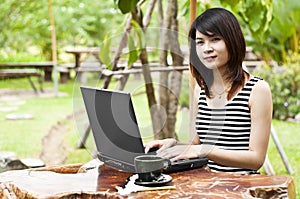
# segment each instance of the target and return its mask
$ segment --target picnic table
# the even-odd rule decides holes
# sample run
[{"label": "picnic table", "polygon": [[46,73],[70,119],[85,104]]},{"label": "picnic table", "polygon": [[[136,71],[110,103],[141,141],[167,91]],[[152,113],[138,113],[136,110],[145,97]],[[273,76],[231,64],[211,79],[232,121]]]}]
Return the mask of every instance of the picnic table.
[{"label": "picnic table", "polygon": [[0,63],[0,69],[19,69],[20,73],[20,75],[23,69],[27,69],[31,68],[32,69],[43,70],[44,72],[44,77],[45,81],[51,81],[52,79],[52,72],[54,65],[54,63],[52,62],[15,62],[12,62],[8,63]]},{"label": "picnic table", "polygon": [[135,187],[135,191],[123,192],[126,186],[128,187],[127,180],[135,174],[118,170],[100,163],[95,165],[91,164],[87,166],[83,164],[77,164],[38,168],[34,169],[9,171],[0,174],[0,198],[25,198],[29,199],[46,198],[129,198],[133,199],[138,198],[214,198],[239,198],[287,198],[294,199],[296,196],[294,183],[292,178],[288,176],[272,176],[256,174],[252,175],[248,175],[229,173],[219,173],[209,171],[206,167],[169,174],[172,178],[171,182],[165,185],[167,187]]},{"label": "picnic table", "polygon": [[[74,64],[65,64],[61,65],[62,70],[60,71],[61,77],[61,82],[63,83],[67,82],[68,79],[70,79],[70,69],[75,69],[76,73],[80,76],[82,72],[92,72],[102,70],[100,67],[101,67],[101,62],[99,56],[100,48],[96,47],[84,47],[86,48],[80,47],[82,48],[76,48],[68,49],[64,52],[69,53],[74,55],[75,60]],[[89,62],[85,62],[84,67],[81,66],[83,66],[82,61],[83,63],[84,59],[82,59],[83,55],[90,56],[88,55],[93,55],[96,59],[96,61]]]},{"label": "picnic table", "polygon": [[70,53],[74,55],[75,59],[75,68],[79,68],[80,67],[81,59],[82,55],[85,54],[90,54],[94,55],[100,62],[100,60],[98,55],[100,51],[100,48],[94,47],[90,48],[80,48],[68,49],[67,48],[66,53]]},{"label": "picnic table", "polygon": [[27,77],[31,86],[34,90],[36,93],[37,91],[36,86],[35,86],[33,81],[31,79],[32,76],[38,77],[39,79],[38,81],[40,85],[40,90],[43,91],[42,84],[43,80],[42,79],[43,77],[45,81],[52,81],[52,71],[55,63],[51,62],[16,62],[14,63],[0,63],[0,78],[4,79],[5,78],[22,78]]}]

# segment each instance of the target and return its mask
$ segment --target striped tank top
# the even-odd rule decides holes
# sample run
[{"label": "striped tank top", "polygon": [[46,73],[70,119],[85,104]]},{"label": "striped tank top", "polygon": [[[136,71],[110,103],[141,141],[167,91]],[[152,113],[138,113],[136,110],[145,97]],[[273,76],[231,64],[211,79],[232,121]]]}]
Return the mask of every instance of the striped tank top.
[{"label": "striped tank top", "polygon": [[[201,90],[199,99],[198,104],[198,111],[196,119],[196,130],[202,144],[213,145],[222,149],[227,150],[249,150],[249,143],[251,123],[250,112],[248,103],[251,91],[256,82],[260,80],[259,78],[255,77],[251,77],[250,79],[234,98],[225,105],[224,108],[212,108],[208,107],[204,90]],[[212,171],[233,172],[249,172],[247,173],[257,172],[252,170],[243,168],[228,167],[214,162],[209,159],[208,166]]]}]

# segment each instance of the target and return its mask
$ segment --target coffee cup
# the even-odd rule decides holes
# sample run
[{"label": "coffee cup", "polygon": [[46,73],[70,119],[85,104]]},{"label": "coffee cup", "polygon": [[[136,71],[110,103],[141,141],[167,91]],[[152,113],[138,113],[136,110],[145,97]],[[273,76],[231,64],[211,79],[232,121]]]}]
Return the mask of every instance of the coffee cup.
[{"label": "coffee cup", "polygon": [[157,181],[158,179],[161,175],[164,169],[166,168],[171,164],[169,159],[167,159],[154,155],[142,155],[141,156],[137,156],[134,160],[136,173],[138,174],[138,180],[144,182],[150,182]]}]

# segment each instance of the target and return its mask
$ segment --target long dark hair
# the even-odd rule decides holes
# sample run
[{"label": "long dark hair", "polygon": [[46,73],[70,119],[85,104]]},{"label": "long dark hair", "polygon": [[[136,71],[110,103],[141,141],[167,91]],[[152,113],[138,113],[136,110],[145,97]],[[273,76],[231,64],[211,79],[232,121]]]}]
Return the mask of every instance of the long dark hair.
[{"label": "long dark hair", "polygon": [[224,40],[228,51],[229,57],[227,65],[226,73],[225,71],[227,81],[232,82],[231,88],[228,93],[227,100],[231,99],[240,87],[244,85],[245,81],[244,71],[242,67],[242,63],[245,57],[246,50],[246,46],[244,36],[241,29],[240,25],[236,17],[232,13],[225,9],[221,8],[212,8],[207,10],[197,17],[193,23],[189,32],[190,61],[190,69],[193,76],[196,80],[198,84],[201,88],[205,90],[206,96],[211,97],[210,88],[214,80],[213,77],[213,73],[211,69],[206,68],[204,64],[200,60],[197,54],[196,49],[196,30],[203,34],[207,36],[221,36]]}]

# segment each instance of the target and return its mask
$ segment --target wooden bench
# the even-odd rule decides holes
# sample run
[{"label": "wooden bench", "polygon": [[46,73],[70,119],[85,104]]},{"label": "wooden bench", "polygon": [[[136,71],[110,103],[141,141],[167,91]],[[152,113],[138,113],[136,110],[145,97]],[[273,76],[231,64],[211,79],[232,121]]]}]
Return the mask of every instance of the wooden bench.
[{"label": "wooden bench", "polygon": [[67,82],[70,78],[70,71],[73,70],[74,70],[79,77],[80,78],[83,73],[86,72],[100,72],[104,69],[101,63],[100,62],[90,61],[92,62],[87,61],[86,62],[82,62],[80,65],[80,67],[75,67],[77,66],[73,64],[75,63],[68,63],[60,64],[57,68],[57,69],[60,74],[60,83],[67,83]]},{"label": "wooden bench", "polygon": [[75,65],[72,63],[63,63],[65,64],[61,64],[57,66],[57,71],[58,71],[60,75],[60,79],[59,82],[63,84],[68,82],[69,79],[71,79],[70,72],[71,70],[75,70]]},{"label": "wooden bench", "polygon": [[38,90],[35,85],[31,78],[33,76],[38,78],[38,82],[40,87],[40,91],[43,92],[43,74],[40,70],[34,69],[0,69],[0,79],[4,79],[21,78],[27,78],[29,82],[35,93],[38,93]]},{"label": "wooden bench", "polygon": [[38,90],[31,78],[32,77],[37,77],[40,88],[40,91],[43,92],[43,80],[48,81],[46,80],[50,81],[51,80],[52,72],[54,66],[54,62],[12,62],[8,63],[0,63],[0,79],[24,78],[28,79],[30,84],[36,94]]}]

